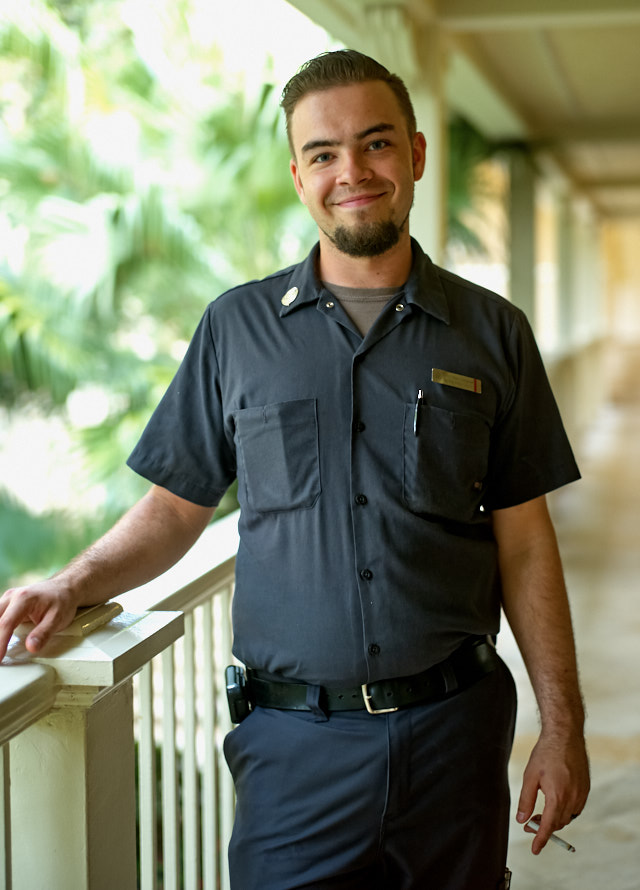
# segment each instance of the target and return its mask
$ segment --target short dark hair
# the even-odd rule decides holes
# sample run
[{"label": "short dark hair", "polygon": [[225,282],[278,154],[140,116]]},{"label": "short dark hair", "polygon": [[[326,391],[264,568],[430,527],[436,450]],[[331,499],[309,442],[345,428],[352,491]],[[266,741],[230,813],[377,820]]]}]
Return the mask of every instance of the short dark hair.
[{"label": "short dark hair", "polygon": [[412,138],[417,130],[416,117],[409,93],[403,81],[376,60],[357,51],[347,49],[322,53],[306,62],[288,82],[283,90],[280,104],[285,113],[286,129],[292,155],[295,155],[291,134],[291,120],[295,107],[302,98],[309,93],[352,84],[378,80],[388,84],[394,93],[408,125],[409,134]]}]

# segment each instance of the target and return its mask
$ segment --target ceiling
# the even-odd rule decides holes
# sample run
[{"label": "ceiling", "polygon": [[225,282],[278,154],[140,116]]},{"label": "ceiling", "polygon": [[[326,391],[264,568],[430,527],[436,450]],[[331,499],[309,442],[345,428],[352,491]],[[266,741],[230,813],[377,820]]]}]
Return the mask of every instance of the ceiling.
[{"label": "ceiling", "polygon": [[570,180],[577,192],[587,196],[602,218],[640,218],[640,0],[398,0],[381,4],[365,0],[289,0],[294,5],[345,44],[371,52],[378,44],[394,54],[403,60],[404,69],[418,75],[425,64],[424,35],[437,33],[445,50],[445,87],[448,104],[493,138],[530,142],[547,168]]}]

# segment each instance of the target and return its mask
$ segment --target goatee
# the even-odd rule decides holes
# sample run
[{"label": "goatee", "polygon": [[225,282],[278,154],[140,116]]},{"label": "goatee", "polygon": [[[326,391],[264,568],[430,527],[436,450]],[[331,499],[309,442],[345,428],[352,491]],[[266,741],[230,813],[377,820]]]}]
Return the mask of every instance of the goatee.
[{"label": "goatee", "polygon": [[338,250],[352,257],[373,257],[384,253],[396,245],[399,241],[401,229],[391,220],[365,223],[353,229],[342,226],[338,226],[332,234],[326,233]]}]

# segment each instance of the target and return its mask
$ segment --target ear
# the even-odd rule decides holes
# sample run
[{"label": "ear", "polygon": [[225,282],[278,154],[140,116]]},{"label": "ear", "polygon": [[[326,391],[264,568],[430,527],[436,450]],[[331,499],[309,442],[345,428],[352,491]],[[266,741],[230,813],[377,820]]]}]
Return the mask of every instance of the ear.
[{"label": "ear", "polygon": [[299,170],[297,165],[295,159],[291,159],[290,164],[290,171],[292,176],[295,189],[302,203],[306,205],[304,194],[304,188],[300,176]]},{"label": "ear", "polygon": [[414,137],[413,142],[413,159],[414,181],[417,181],[421,179],[426,165],[426,140],[424,134],[421,132],[417,132]]}]

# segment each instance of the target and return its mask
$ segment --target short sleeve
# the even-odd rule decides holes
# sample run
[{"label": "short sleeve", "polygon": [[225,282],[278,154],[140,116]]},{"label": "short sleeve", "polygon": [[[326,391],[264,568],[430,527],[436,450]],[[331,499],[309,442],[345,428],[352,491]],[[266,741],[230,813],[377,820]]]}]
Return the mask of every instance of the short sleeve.
[{"label": "short sleeve", "polygon": [[129,467],[153,483],[166,488],[176,495],[203,506],[216,506],[235,477],[236,471],[233,442],[225,428],[219,372],[211,326],[211,306],[205,313],[193,337],[184,359],[168,389],[152,415],[140,439],[127,461]]},{"label": "short sleeve", "polygon": [[490,451],[490,480],[484,505],[486,509],[499,509],[525,502],[580,478],[580,474],[532,331],[525,315],[518,311],[515,315],[508,342],[507,360],[510,368],[511,388],[492,431]]}]

